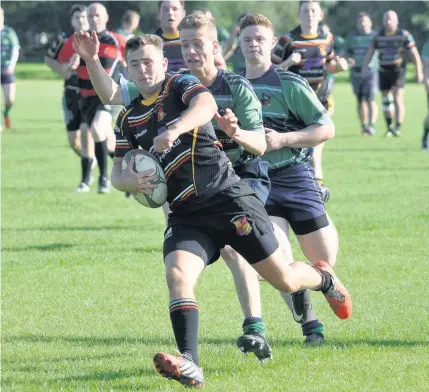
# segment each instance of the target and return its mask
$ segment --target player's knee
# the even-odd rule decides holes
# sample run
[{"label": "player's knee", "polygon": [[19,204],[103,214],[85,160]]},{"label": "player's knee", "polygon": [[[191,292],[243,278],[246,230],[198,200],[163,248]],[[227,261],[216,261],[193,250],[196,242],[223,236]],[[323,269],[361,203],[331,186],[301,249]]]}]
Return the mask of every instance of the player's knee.
[{"label": "player's knee", "polygon": [[13,97],[9,97],[5,100],[5,104],[8,108],[9,107],[13,106],[15,99]]},{"label": "player's knee", "polygon": [[172,265],[167,268],[166,273],[166,278],[167,284],[171,292],[172,289],[176,290],[181,288],[185,288],[194,285],[195,283],[188,273],[184,269],[177,265]]},{"label": "player's knee", "polygon": [[383,106],[383,111],[386,113],[390,113],[394,111],[394,99],[392,94],[391,93],[387,93],[389,94],[383,96],[382,102]]},{"label": "player's knee", "polygon": [[76,149],[80,147],[80,134],[79,136],[78,132],[70,132],[68,133],[68,137],[69,145],[74,149]]}]

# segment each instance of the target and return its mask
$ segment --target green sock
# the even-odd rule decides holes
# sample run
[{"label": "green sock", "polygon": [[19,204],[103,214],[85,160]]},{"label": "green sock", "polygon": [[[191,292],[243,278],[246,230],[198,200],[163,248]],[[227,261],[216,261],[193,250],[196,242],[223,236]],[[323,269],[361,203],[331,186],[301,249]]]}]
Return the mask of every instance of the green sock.
[{"label": "green sock", "polygon": [[250,334],[257,333],[262,336],[264,336],[265,332],[265,324],[262,318],[256,317],[248,317],[244,320],[243,325],[243,333],[246,334]]},{"label": "green sock", "polygon": [[3,117],[8,117],[10,111],[12,107],[13,106],[6,105],[4,109],[3,115],[5,116]]}]

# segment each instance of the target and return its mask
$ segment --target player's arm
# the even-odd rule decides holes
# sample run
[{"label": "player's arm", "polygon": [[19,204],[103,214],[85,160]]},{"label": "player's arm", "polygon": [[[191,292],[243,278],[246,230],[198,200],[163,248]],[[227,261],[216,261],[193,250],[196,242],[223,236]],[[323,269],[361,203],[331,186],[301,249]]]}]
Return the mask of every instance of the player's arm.
[{"label": "player's arm", "polygon": [[372,42],[372,43],[368,48],[363,61],[361,71],[362,75],[368,74],[369,72],[369,65],[374,55],[377,48],[376,45],[377,37],[375,37]]},{"label": "player's arm", "polygon": [[422,53],[423,74],[424,84],[428,93],[429,93],[429,42],[427,42],[424,46]]},{"label": "player's arm", "polygon": [[266,129],[266,134],[268,150],[276,150],[283,147],[298,148],[310,148],[318,145],[334,137],[335,135],[335,128],[333,123],[325,108],[324,108],[311,88],[305,81],[282,81],[282,89],[286,105],[297,119],[301,120],[306,126],[304,129],[298,131],[283,133],[279,133],[270,129]]},{"label": "player's arm", "polygon": [[283,36],[284,42],[284,44],[282,53],[281,58],[281,62],[277,65],[280,67],[286,70],[293,66],[298,65],[302,62],[302,57],[300,53],[294,51],[293,47],[292,46],[292,41],[291,39],[287,40],[287,38]]},{"label": "player's arm", "polygon": [[[281,36],[277,41],[275,46],[272,50],[271,55],[271,59],[272,63],[280,66],[282,62],[285,49],[286,45],[289,40],[286,36]],[[283,64],[282,68],[284,68],[286,65]],[[290,53],[287,56],[289,57]]]},{"label": "player's arm", "polygon": [[346,59],[342,57],[336,55],[333,49],[333,46],[334,38],[331,33],[327,33],[331,35],[331,43],[328,48],[326,60],[326,64],[325,68],[328,73],[333,74],[340,72],[345,71],[348,69],[348,64]]},{"label": "player's arm", "polygon": [[216,113],[216,119],[221,129],[230,137],[243,147],[246,151],[259,156],[263,155],[267,147],[262,118],[262,112],[261,105],[251,86],[243,77],[243,82],[238,85],[231,86],[233,93],[234,112],[229,111],[222,115]]},{"label": "player's arm", "polygon": [[237,37],[239,33],[239,26],[235,25],[229,38],[224,46],[223,53],[223,57],[225,61],[228,61],[232,56],[237,48],[238,44]]},{"label": "player's arm", "polygon": [[154,139],[154,147],[157,152],[161,152],[166,150],[172,146],[175,140],[181,135],[189,132],[211,121],[217,110],[217,105],[210,91],[200,83],[198,79],[190,75],[181,75],[176,78],[173,87],[182,100],[185,105],[188,105],[188,109],[184,111],[180,117],[173,124],[169,125],[167,129]]},{"label": "player's arm", "polygon": [[79,56],[76,54],[71,57],[69,62],[62,64],[52,58],[48,56],[45,56],[45,62],[50,69],[54,72],[58,74],[62,79],[67,80],[70,78],[73,73],[77,68],[80,60]]},{"label": "player's arm", "polygon": [[8,70],[9,73],[13,73],[15,70],[16,65],[19,57],[19,53],[20,47],[18,38],[14,30],[11,33],[11,44],[12,48],[11,57],[9,61]]},{"label": "player's arm", "polygon": [[81,31],[75,33],[73,44],[76,51],[85,61],[89,76],[92,84],[98,96],[103,104],[120,105],[124,104],[122,91],[120,86],[107,74],[100,61],[98,54],[100,44],[96,33],[93,30],[91,34]]},{"label": "player's arm", "polygon": [[418,51],[416,46],[412,46],[409,50],[411,60],[416,66],[416,78],[418,83],[422,83],[424,79],[422,62]]}]

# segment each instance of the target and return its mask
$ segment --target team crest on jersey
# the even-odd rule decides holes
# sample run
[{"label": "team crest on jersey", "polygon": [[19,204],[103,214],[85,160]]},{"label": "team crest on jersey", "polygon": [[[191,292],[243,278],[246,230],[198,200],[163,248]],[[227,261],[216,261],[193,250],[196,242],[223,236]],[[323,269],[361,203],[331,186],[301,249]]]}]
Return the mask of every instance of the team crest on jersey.
[{"label": "team crest on jersey", "polygon": [[164,119],[165,115],[165,113],[162,106],[161,106],[158,111],[157,116],[158,121],[162,121]]},{"label": "team crest on jersey", "polygon": [[261,102],[263,106],[269,106],[271,103],[271,95],[267,94],[264,92],[260,98],[260,102]]},{"label": "team crest on jersey", "polygon": [[252,227],[248,221],[246,216],[245,215],[241,215],[239,216],[235,216],[231,221],[234,225],[236,229],[236,233],[241,236],[247,235],[252,231]]}]

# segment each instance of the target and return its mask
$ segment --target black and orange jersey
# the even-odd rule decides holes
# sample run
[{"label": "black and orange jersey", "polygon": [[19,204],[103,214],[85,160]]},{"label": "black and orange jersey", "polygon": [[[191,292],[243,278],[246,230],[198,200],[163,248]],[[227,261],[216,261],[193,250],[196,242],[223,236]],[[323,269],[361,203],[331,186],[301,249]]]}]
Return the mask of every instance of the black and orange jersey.
[{"label": "black and orange jersey", "polygon": [[182,135],[176,140],[171,148],[161,153],[155,153],[153,143],[153,139],[166,130],[168,126],[176,121],[188,107],[192,98],[203,92],[209,92],[194,75],[176,73],[167,75],[159,93],[147,99],[143,99],[141,94],[122,110],[118,117],[115,129],[116,139],[115,157],[122,157],[130,150],[140,147],[154,154],[159,160],[167,178],[168,195],[167,200],[172,211],[179,212],[197,210],[202,202],[239,181],[239,177],[234,173],[231,163],[223,151],[221,144],[217,139],[211,122]]},{"label": "black and orange jersey", "polygon": [[402,29],[397,29],[397,31],[393,33],[387,33],[385,29],[381,29],[372,41],[372,45],[374,49],[378,50],[379,62],[381,68],[389,69],[396,68],[402,68],[406,66],[405,51],[410,49],[416,46],[413,36],[406,30]]},{"label": "black and orange jersey", "polygon": [[172,35],[168,35],[163,33],[162,29],[158,29],[155,34],[162,38],[163,42],[164,51],[164,55],[168,60],[168,72],[174,72],[186,67],[182,54],[180,41],[179,37],[179,33]]},{"label": "black and orange jersey", "polygon": [[[71,57],[75,53],[73,48],[71,44],[64,46],[68,38],[65,33],[60,33],[56,38],[51,44],[46,54],[46,55],[54,60],[58,61],[61,65],[69,62]],[[76,72],[73,72],[69,79],[64,81],[64,87],[68,89],[78,90],[78,80]]]},{"label": "black and orange jersey", "polygon": [[299,26],[280,38],[277,45],[273,50],[272,59],[276,65],[290,57],[291,54],[295,52],[300,53],[302,59],[300,63],[289,68],[288,70],[299,75],[308,81],[312,88],[317,91],[324,80],[326,75],[325,65],[334,59],[333,43],[334,37],[330,32],[326,32],[320,28],[315,36],[306,36],[302,34],[301,26]]},{"label": "black and orange jersey", "polygon": [[[100,44],[98,55],[102,66],[112,79],[119,83],[120,76],[125,73],[125,64],[123,55],[125,43],[125,38],[116,33],[106,30],[98,34]],[[85,62],[82,58],[77,71],[80,93],[82,97],[97,96],[97,95],[90,79]],[[66,42],[67,45],[70,40],[72,46],[73,36]]]}]

